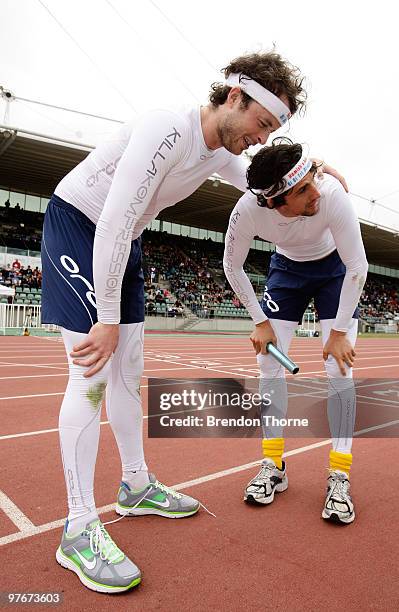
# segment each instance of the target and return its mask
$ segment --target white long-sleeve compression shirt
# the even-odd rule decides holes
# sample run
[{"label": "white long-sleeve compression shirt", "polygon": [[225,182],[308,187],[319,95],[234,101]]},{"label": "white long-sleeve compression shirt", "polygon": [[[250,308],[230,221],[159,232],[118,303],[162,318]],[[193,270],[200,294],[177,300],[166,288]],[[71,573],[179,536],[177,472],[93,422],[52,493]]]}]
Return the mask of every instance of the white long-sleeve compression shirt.
[{"label": "white long-sleeve compression shirt", "polygon": [[259,304],[249,279],[243,269],[252,241],[256,235],[275,244],[276,251],[295,261],[312,261],[324,258],[336,249],[346,267],[346,272],[341,291],[338,310],[333,328],[338,331],[346,332],[362,291],[367,274],[368,266],[361,236],[359,223],[350,199],[339,182],[333,177],[324,175],[324,179],[318,183],[320,194],[319,211],[313,216],[304,216],[289,218],[282,215],[277,210],[259,207],[255,196],[249,191],[241,197],[231,214],[228,230],[226,234],[224,258],[224,270],[231,286],[256,324],[268,319]]},{"label": "white long-sleeve compression shirt", "polygon": [[60,182],[54,193],[81,211],[96,225],[93,259],[94,284],[97,308],[98,320],[104,323],[118,323],[120,319],[120,297],[122,281],[130,250],[130,241],[140,236],[144,228],[162,210],[188,197],[212,174],[217,173],[243,192],[246,188],[246,162],[244,158],[233,155],[224,148],[209,150],[205,143],[201,126],[200,107],[174,110],[156,110],[149,112],[133,123],[125,124],[111,137],[100,145],[92,152]]}]

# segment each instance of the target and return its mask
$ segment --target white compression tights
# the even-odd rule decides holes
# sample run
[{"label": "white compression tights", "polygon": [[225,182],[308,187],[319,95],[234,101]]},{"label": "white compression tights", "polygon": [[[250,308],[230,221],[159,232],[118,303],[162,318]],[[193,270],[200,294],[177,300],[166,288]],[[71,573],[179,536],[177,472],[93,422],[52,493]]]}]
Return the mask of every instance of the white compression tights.
[{"label": "white compression tights", "polygon": [[[346,376],[342,376],[334,358],[330,355],[325,362],[325,367],[328,380],[328,390],[327,411],[334,450],[343,453],[350,453],[351,449],[356,407],[355,389],[352,376],[352,369],[346,366]],[[265,413],[281,418],[286,417],[288,404],[287,386],[285,379],[285,370],[270,354],[263,355],[259,354],[257,358],[260,369],[260,393],[271,393],[272,403]],[[296,322],[272,319],[270,321],[278,341],[278,348],[287,355],[294,332],[297,326]],[[324,346],[327,341],[335,319],[321,320],[322,341]],[[264,427],[264,438],[272,438],[283,437],[283,427]],[[354,348],[356,342],[358,322],[353,318],[346,336]]]},{"label": "white compression tights", "polygon": [[101,407],[105,389],[107,384],[106,400],[107,416],[116,439],[121,458],[123,475],[133,470],[146,470],[143,449],[142,426],[143,421],[140,394],[140,380],[143,369],[143,323],[119,325],[119,341],[117,350],[101,371],[89,378],[82,377],[87,368],[73,364],[69,354],[74,346],[83,340],[87,335],[63,329],[61,330],[69,365],[69,380],[59,416],[60,443],[68,496],[69,520],[96,514],[93,490],[94,484],[94,473],[99,440]]}]

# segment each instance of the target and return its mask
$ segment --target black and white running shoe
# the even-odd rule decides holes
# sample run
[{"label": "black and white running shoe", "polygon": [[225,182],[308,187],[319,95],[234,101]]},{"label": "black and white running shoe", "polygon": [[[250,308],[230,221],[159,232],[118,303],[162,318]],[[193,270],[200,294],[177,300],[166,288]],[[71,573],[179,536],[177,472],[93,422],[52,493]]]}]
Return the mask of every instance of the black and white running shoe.
[{"label": "black and white running shoe", "polygon": [[283,462],[281,470],[277,468],[273,460],[269,459],[264,459],[261,464],[261,468],[257,475],[248,483],[244,493],[244,501],[250,503],[269,504],[273,502],[275,493],[285,491],[288,487],[288,480],[285,468],[285,462]]},{"label": "black and white running shoe", "polygon": [[355,518],[354,505],[350,493],[350,484],[346,473],[338,471],[331,471],[328,480],[327,494],[324,507],[322,513],[322,518],[333,522],[347,524],[352,523]]}]

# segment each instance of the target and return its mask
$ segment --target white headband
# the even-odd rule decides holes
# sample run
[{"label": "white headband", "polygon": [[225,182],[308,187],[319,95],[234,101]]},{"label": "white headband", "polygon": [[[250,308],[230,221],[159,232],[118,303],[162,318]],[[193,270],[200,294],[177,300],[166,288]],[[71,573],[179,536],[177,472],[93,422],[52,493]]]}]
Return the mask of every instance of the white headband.
[{"label": "white headband", "polygon": [[275,197],[287,191],[292,188],[303,179],[305,175],[309,172],[312,166],[312,160],[308,159],[306,156],[302,156],[300,160],[297,163],[287,174],[283,176],[282,180],[284,181],[285,186],[271,196],[268,195],[272,189],[264,190],[263,189],[262,194],[266,197]]},{"label": "white headband", "polygon": [[225,82],[229,87],[239,87],[267,110],[279,121],[280,125],[284,125],[292,115],[288,107],[274,94],[249,77],[241,73],[234,73],[229,75]]}]

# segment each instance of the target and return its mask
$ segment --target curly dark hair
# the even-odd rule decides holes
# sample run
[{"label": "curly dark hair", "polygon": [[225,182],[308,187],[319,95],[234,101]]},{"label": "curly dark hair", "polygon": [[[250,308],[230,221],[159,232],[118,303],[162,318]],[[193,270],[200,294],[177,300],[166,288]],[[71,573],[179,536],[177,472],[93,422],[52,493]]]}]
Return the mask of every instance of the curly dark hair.
[{"label": "curly dark hair", "polygon": [[[246,174],[248,187],[251,190],[272,190],[270,191],[272,201],[271,206],[266,204],[266,198],[262,195],[258,195],[258,204],[261,206],[267,206],[270,208],[277,208],[285,203],[285,196],[291,192],[291,189],[273,198],[273,194],[285,187],[285,182],[282,177],[289,172],[301,158],[303,149],[301,144],[292,142],[291,140],[285,137],[273,139],[272,145],[263,148],[257,152],[248,168]],[[315,174],[317,170],[317,165],[313,162],[310,172]]]},{"label": "curly dark hair", "polygon": [[[273,50],[268,52],[250,54],[236,58],[227,66],[221,70],[226,78],[233,73],[243,73],[259,83],[277,96],[284,94],[288,97],[290,110],[292,114],[298,111],[304,111],[306,102],[306,93],[303,87],[304,78],[301,74],[299,68],[290,63]],[[231,88],[221,83],[216,82],[211,85],[209,99],[214,107],[224,104]],[[247,108],[252,98],[242,91],[242,102],[243,108]]]}]

